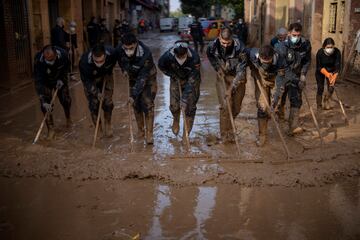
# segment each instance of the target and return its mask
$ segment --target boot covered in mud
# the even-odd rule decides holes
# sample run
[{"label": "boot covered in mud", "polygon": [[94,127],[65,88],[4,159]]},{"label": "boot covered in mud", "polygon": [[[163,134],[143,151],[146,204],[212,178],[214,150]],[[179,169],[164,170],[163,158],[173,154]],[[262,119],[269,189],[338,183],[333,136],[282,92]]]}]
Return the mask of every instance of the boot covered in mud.
[{"label": "boot covered in mud", "polygon": [[256,143],[258,147],[260,147],[264,146],[267,140],[267,125],[268,119],[264,118],[259,118],[258,121],[259,134],[258,139]]},{"label": "boot covered in mud", "polygon": [[153,138],[153,134],[154,116],[154,112],[150,111],[152,112],[148,112],[145,116],[146,126],[146,142],[149,146],[150,145],[154,143]]},{"label": "boot covered in mud", "polygon": [[322,108],[322,95],[316,95],[317,110],[320,111]]},{"label": "boot covered in mud", "polygon": [[49,114],[47,120],[46,118],[46,123],[48,131],[47,136],[47,140],[54,140],[55,138],[54,122],[52,114]]},{"label": "boot covered in mud", "polygon": [[144,116],[142,112],[140,112],[134,111],[134,114],[136,119],[138,132],[137,131],[137,136],[139,139],[143,139],[145,136],[145,129],[144,125],[145,127]]},{"label": "boot covered in mud", "polygon": [[303,130],[299,125],[299,108],[292,108],[290,109],[289,120],[289,135],[293,135],[298,134],[303,132]]},{"label": "boot covered in mud", "polygon": [[173,117],[172,132],[175,133],[173,134],[177,136],[179,132],[180,124],[179,126],[180,122],[180,112],[176,112],[178,113],[173,113]]},{"label": "boot covered in mud", "polygon": [[[186,124],[188,136],[190,136],[191,131],[193,126],[194,121],[194,117],[186,117]],[[185,133],[186,129],[185,128],[185,124],[183,127],[183,141],[185,141]]]},{"label": "boot covered in mud", "polygon": [[112,113],[110,112],[104,112],[105,128],[105,137],[112,137],[113,135],[113,131],[112,127],[111,122]]},{"label": "boot covered in mud", "polygon": [[330,110],[331,109],[330,102],[330,95],[328,94],[326,94],[324,98],[324,107],[323,105],[324,109],[325,110]]}]

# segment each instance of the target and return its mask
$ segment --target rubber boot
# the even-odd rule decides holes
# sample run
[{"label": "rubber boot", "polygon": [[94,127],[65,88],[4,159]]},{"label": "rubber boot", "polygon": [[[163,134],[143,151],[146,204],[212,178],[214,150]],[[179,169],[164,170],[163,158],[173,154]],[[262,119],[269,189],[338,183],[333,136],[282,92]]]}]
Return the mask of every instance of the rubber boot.
[{"label": "rubber boot", "polygon": [[259,136],[257,141],[256,143],[258,147],[260,147],[264,146],[267,140],[267,121],[269,121],[265,118],[262,118],[258,119]]},{"label": "rubber boot", "polygon": [[327,93],[324,98],[324,107],[323,105],[324,109],[325,110],[330,110],[331,109],[329,100],[329,96]]},{"label": "rubber boot", "polygon": [[299,125],[299,109],[297,108],[292,108],[290,109],[289,122],[289,135],[293,135],[298,134],[302,132],[303,132],[303,130]]},{"label": "rubber boot", "polygon": [[146,127],[146,143],[149,145],[153,144],[153,134],[154,116],[154,112],[149,112],[145,115]]},{"label": "rubber boot", "polygon": [[105,137],[113,137],[113,131],[111,123],[111,119],[112,113],[110,112],[104,112],[105,128]]},{"label": "rubber boot", "polygon": [[53,140],[55,137],[54,123],[52,114],[49,114],[48,119],[47,118],[46,123],[48,131],[47,136],[47,140]]},{"label": "rubber boot", "polygon": [[178,113],[173,114],[173,118],[172,131],[174,134],[175,135],[177,136],[178,135],[180,126],[179,127],[180,117],[180,112],[176,112]]},{"label": "rubber boot", "polygon": [[322,95],[316,95],[317,110],[320,111],[322,108]]},{"label": "rubber boot", "polygon": [[[194,118],[192,117],[186,117],[186,121],[185,119],[186,123],[188,136],[190,136],[190,133],[192,129],[194,121]],[[183,141],[185,141],[185,126],[184,124],[183,131]]]},{"label": "rubber boot", "polygon": [[135,116],[137,124],[137,126],[138,130],[137,135],[139,139],[143,139],[145,137],[144,120],[144,116],[142,112],[138,112],[134,111]]}]

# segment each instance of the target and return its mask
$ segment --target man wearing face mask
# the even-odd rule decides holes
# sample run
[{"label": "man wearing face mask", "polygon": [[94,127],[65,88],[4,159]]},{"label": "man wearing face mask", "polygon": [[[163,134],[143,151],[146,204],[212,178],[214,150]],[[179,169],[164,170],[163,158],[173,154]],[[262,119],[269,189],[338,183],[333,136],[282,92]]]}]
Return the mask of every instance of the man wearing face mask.
[{"label": "man wearing face mask", "polygon": [[145,135],[144,127],[146,123],[146,140],[147,144],[153,144],[154,107],[154,102],[157,90],[157,85],[156,76],[157,72],[156,67],[153,61],[152,54],[149,48],[145,44],[138,40],[134,34],[128,33],[123,36],[120,44],[117,49],[119,53],[118,60],[119,65],[124,73],[129,77],[130,96],[129,103],[133,105],[134,112],[138,128],[138,135],[143,138]]},{"label": "man wearing face mask", "polygon": [[65,21],[62,17],[58,17],[56,21],[56,25],[51,31],[51,45],[59,47],[65,50],[68,50],[69,39],[68,34],[64,29]]},{"label": "man wearing face mask", "polygon": [[[293,23],[289,25],[287,39],[276,47],[276,50],[285,61],[284,63],[285,69],[285,77],[284,86],[277,86],[277,88],[284,90],[288,89],[288,94],[290,102],[289,129],[289,135],[300,133],[303,131],[299,124],[299,112],[302,105],[302,92],[306,84],[306,77],[311,61],[311,46],[310,42],[301,36],[302,26],[300,23]],[[274,99],[275,106],[277,107],[278,101],[280,99]],[[281,92],[278,96],[282,96]]]},{"label": "man wearing face mask", "polygon": [[[85,94],[88,100],[92,120],[95,126],[96,124],[100,100],[103,99],[103,103],[102,108],[104,112],[105,128],[105,137],[112,137],[113,133],[111,123],[112,111],[114,107],[112,98],[114,85],[113,74],[113,69],[117,60],[117,53],[115,49],[109,46],[105,47],[102,43],[94,46],[91,50],[83,54],[80,61],[79,66],[81,79],[84,87]],[[102,88],[105,81],[105,91],[103,95]]]},{"label": "man wearing face mask", "polygon": [[226,89],[223,88],[222,80],[218,75],[216,84],[217,92],[220,104],[220,130],[222,138],[224,142],[234,142],[235,138],[232,129],[229,113],[227,109],[226,100],[225,98],[229,98],[232,110],[232,113],[234,120],[240,112],[242,101],[245,95],[246,81],[246,73],[247,57],[245,51],[245,47],[243,43],[237,39],[233,38],[231,30],[228,28],[224,28],[217,39],[210,43],[207,50],[207,55],[211,64],[217,72],[223,73],[225,79]]},{"label": "man wearing face mask", "polygon": [[268,111],[271,109],[267,109],[267,105],[256,82],[258,81],[262,87],[266,98],[268,103],[271,105],[271,91],[275,85],[275,78],[279,75],[283,77],[285,72],[283,66],[284,61],[280,57],[274,50],[270,45],[265,45],[259,49],[255,48],[249,49],[246,50],[250,65],[251,75],[255,82],[255,96],[257,103],[258,113],[257,111],[259,133],[259,137],[257,143],[259,147],[263,146],[266,142],[267,138],[267,123],[269,118]]},{"label": "man wearing face mask", "polygon": [[52,91],[57,88],[59,93],[57,95],[60,102],[63,107],[66,119],[67,128],[71,126],[70,110],[71,100],[69,92],[68,81],[67,79],[70,68],[70,62],[68,58],[68,55],[65,50],[52,45],[48,45],[43,48],[43,50],[36,54],[34,64],[35,87],[41,103],[41,109],[43,113],[49,112],[47,120],[46,118],[46,123],[48,130],[48,139],[53,139],[55,135],[53,117],[51,113],[54,107],[50,104],[52,97]]},{"label": "man wearing face mask", "polygon": [[326,38],[324,41],[321,49],[319,49],[316,55],[316,70],[315,75],[318,89],[317,90],[316,100],[317,104],[317,108],[319,111],[322,107],[322,97],[324,90],[324,83],[326,82],[328,87],[327,88],[328,92],[324,95],[324,104],[323,108],[326,110],[330,110],[330,105],[329,101],[334,91],[335,82],[341,69],[341,53],[339,49],[335,47],[335,41],[331,38]]},{"label": "man wearing face mask", "polygon": [[248,28],[247,27],[245,23],[244,23],[242,18],[240,18],[238,22],[235,26],[235,35],[237,35],[238,39],[245,44],[247,43]]},{"label": "man wearing face mask", "polygon": [[[200,84],[201,80],[200,71],[200,58],[198,54],[188,46],[188,42],[179,40],[180,41],[175,42],[175,45],[163,54],[159,60],[158,65],[159,69],[166,75],[170,77],[170,110],[173,116],[173,121],[172,130],[175,135],[178,135],[179,131],[180,112],[181,108],[185,111],[188,134],[190,134],[194,121],[196,110],[196,105],[198,101],[200,93]],[[180,99],[179,81],[182,94]]]},{"label": "man wearing face mask", "polygon": [[[75,21],[71,21],[69,25],[69,30],[70,48],[70,53],[71,59],[72,69],[74,68],[76,63],[75,59],[77,59],[78,55],[77,35],[76,30],[76,23]],[[73,78],[73,75],[71,75],[71,78]]]}]

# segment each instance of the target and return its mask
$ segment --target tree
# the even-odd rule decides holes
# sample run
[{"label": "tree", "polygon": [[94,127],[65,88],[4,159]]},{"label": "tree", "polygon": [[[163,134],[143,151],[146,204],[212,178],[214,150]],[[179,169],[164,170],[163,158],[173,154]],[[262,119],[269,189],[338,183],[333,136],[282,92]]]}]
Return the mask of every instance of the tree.
[{"label": "tree", "polygon": [[186,14],[191,14],[192,16],[199,17],[207,17],[209,14],[212,3],[212,1],[206,0],[181,0],[181,8],[183,13]]},{"label": "tree", "polygon": [[170,13],[170,17],[178,18],[186,15],[180,10],[182,9],[178,9],[174,11],[171,11]]},{"label": "tree", "polygon": [[235,12],[235,18],[243,18],[244,16],[244,0],[218,0],[219,3],[223,5],[230,5],[234,8]]}]

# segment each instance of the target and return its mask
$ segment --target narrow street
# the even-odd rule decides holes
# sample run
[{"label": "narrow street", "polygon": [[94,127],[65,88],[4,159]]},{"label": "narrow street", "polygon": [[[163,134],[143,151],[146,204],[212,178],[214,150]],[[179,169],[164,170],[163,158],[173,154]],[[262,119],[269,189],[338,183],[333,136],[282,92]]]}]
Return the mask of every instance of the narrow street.
[{"label": "narrow street", "polygon": [[[127,102],[127,85],[118,66],[114,70],[115,81],[113,122],[114,138],[99,138],[95,149],[90,148],[94,132],[81,81],[71,81],[72,117],[74,124],[71,129],[65,129],[65,119],[59,101],[55,105],[56,140],[50,142],[45,140],[46,128],[38,144],[33,145],[32,141],[43,117],[33,85],[26,87],[12,94],[0,96],[0,191],[0,239],[130,239],[138,234],[144,239],[360,239],[360,86],[347,82],[339,82],[336,90],[344,102],[349,119],[349,125],[345,125],[339,104],[332,100],[332,110],[316,113],[324,139],[324,145],[320,146],[320,141],[305,99],[301,111],[300,119],[306,131],[299,136],[291,137],[286,136],[287,122],[279,123],[293,158],[287,159],[274,125],[270,120],[268,144],[262,148],[256,147],[257,127],[254,81],[248,76],[246,94],[236,125],[240,141],[241,155],[236,154],[236,145],[225,145],[220,142],[218,101],[215,87],[216,75],[204,53],[201,68],[202,76],[201,93],[194,126],[190,136],[191,151],[187,152],[180,136],[175,137],[171,130],[172,118],[169,108],[169,79],[158,70],[158,86],[153,147],[146,146],[141,138],[136,140],[134,152],[130,152]],[[173,33],[147,33],[140,39],[151,48],[155,62],[179,37]],[[306,90],[313,108],[316,112],[314,74],[312,70],[308,76]],[[136,131],[136,124],[133,116],[133,126]]]}]

